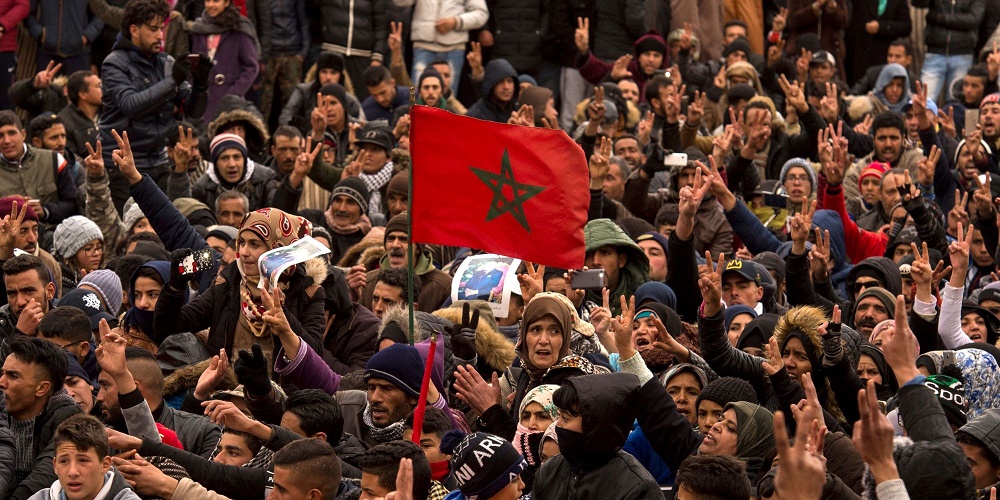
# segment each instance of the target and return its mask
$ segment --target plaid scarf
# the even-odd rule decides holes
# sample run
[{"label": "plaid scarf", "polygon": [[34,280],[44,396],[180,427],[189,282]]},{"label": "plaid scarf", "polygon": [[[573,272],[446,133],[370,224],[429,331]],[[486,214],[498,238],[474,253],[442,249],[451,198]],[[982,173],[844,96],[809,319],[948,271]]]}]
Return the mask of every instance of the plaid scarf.
[{"label": "plaid scarf", "polygon": [[384,186],[388,184],[393,174],[394,167],[391,159],[377,172],[373,174],[368,174],[362,171],[358,176],[365,184],[370,194],[368,212],[369,214],[382,213],[381,202],[381,194],[380,189]]}]

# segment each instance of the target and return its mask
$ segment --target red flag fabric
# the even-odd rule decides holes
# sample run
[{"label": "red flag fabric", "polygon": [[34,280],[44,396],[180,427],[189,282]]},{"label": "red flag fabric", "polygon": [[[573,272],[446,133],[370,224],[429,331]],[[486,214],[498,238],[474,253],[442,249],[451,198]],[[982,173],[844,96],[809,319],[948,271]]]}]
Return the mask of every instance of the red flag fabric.
[{"label": "red flag fabric", "polygon": [[409,201],[413,242],[469,247],[554,267],[579,268],[584,264],[585,251],[584,228],[590,201],[588,164],[581,147],[562,131],[494,123],[461,116],[426,106],[413,106],[410,111],[411,123],[410,133],[412,197]]}]

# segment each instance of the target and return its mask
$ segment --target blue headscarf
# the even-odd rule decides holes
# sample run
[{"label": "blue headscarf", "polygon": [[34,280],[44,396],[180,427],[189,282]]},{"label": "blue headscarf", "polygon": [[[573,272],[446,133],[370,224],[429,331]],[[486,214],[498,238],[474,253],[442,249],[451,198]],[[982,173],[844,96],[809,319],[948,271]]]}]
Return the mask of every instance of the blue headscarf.
[{"label": "blue headscarf", "polygon": [[650,281],[639,286],[636,290],[635,294],[636,308],[647,301],[654,301],[676,310],[677,306],[677,300],[675,292],[669,286],[664,283],[655,281]]}]

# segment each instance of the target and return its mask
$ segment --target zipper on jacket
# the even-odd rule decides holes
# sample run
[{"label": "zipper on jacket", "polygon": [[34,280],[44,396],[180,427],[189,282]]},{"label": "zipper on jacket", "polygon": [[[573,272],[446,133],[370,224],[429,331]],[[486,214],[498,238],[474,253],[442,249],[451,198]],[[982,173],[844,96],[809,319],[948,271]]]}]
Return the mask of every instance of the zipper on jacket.
[{"label": "zipper on jacket", "polygon": [[352,56],[353,29],[354,23],[354,8],[355,0],[350,0],[349,9],[349,21],[347,38],[346,49],[346,56]]}]

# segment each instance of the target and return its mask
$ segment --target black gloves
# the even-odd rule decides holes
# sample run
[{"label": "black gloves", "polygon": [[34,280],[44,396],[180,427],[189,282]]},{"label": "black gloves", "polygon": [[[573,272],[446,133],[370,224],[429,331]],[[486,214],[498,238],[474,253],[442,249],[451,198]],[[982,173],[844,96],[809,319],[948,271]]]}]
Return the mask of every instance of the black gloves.
[{"label": "black gloves", "polygon": [[191,65],[185,56],[175,60],[172,69],[172,78],[178,86],[185,82],[191,75]]},{"label": "black gloves", "polygon": [[252,353],[245,350],[240,350],[237,358],[234,364],[234,371],[237,377],[238,382],[243,385],[246,392],[254,396],[262,397],[268,395],[271,391],[271,384],[268,372],[267,361],[259,344],[255,343],[252,346]]},{"label": "black gloves", "polygon": [[453,325],[450,332],[451,346],[452,351],[455,356],[463,360],[472,360],[477,356],[476,343],[476,331],[479,320],[479,309],[471,310],[470,304],[467,301],[463,306],[463,310],[462,323]]},{"label": "black gloves", "polygon": [[175,291],[183,291],[187,285],[190,276],[182,274],[180,267],[184,259],[193,253],[190,249],[185,248],[174,250],[171,254],[171,263],[169,281],[170,288]]},{"label": "black gloves", "polygon": [[647,160],[641,168],[651,179],[657,172],[666,171],[671,167],[664,165],[665,153],[661,146],[654,144],[653,149],[648,156]]},{"label": "black gloves", "polygon": [[199,54],[200,59],[191,69],[192,80],[194,88],[199,91],[204,91],[208,86],[208,81],[211,70],[214,65],[213,61],[204,54]]}]

